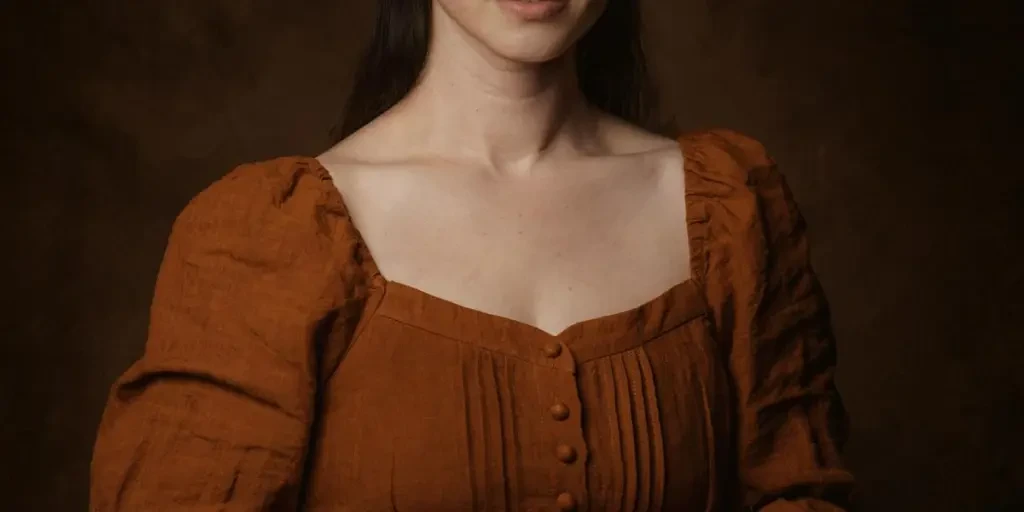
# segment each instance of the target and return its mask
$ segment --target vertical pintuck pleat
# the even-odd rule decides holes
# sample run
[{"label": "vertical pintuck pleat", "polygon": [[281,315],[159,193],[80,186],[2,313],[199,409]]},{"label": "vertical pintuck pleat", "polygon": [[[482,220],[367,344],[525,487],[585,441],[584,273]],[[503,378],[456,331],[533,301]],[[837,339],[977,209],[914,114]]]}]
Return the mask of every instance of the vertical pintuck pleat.
[{"label": "vertical pintuck pleat", "polygon": [[581,385],[589,389],[585,406],[589,412],[586,425],[595,456],[599,458],[590,468],[591,493],[601,498],[595,503],[603,503],[607,512],[660,511],[664,495],[664,448],[654,380],[650,362],[642,349],[636,349],[589,362],[594,368],[581,374]]},{"label": "vertical pintuck pleat", "polygon": [[476,379],[478,366],[473,353],[464,349],[461,351],[462,386],[465,415],[467,467],[470,478],[470,484],[474,509],[481,509],[484,503],[484,498],[478,490],[485,488],[483,470],[487,461],[481,441],[482,434],[486,431],[483,427],[486,418],[483,409],[483,401],[481,395],[481,391]]},{"label": "vertical pintuck pleat", "polygon": [[617,496],[620,487],[617,483],[620,477],[616,471],[598,471],[598,467],[619,463],[619,441],[617,424],[609,422],[608,418],[615,418],[618,414],[615,401],[614,382],[607,359],[601,359],[588,363],[588,370],[580,374],[580,388],[585,391],[580,397],[586,412],[583,423],[590,448],[592,462],[588,467],[588,481],[594,512],[616,508],[620,500]]},{"label": "vertical pintuck pleat", "polygon": [[623,473],[622,478],[622,511],[635,511],[635,499],[637,495],[637,474],[636,469],[639,465],[637,460],[636,439],[636,424],[632,406],[633,400],[630,387],[629,376],[626,372],[623,354],[617,354],[610,358],[613,379],[615,386],[617,415],[620,444],[619,449],[622,456]]},{"label": "vertical pintuck pleat", "polygon": [[516,440],[514,408],[512,386],[512,370],[507,359],[490,352],[468,348],[461,351],[467,440],[468,468],[470,472],[474,510],[499,511],[510,511],[516,508],[518,490]]},{"label": "vertical pintuck pleat", "polygon": [[648,510],[655,511],[661,510],[664,497],[665,475],[664,445],[653,370],[647,352],[641,348],[636,352],[637,356],[638,370],[645,405],[647,434],[646,438],[649,443],[648,451],[651,455],[646,466],[649,480],[650,498]]},{"label": "vertical pintuck pleat", "polygon": [[518,481],[518,469],[520,467],[516,448],[515,414],[513,374],[510,361],[506,359],[492,360],[492,389],[496,390],[496,396],[499,402],[499,435],[497,439],[501,444],[501,459],[503,463],[499,480],[503,487],[502,510],[511,511],[515,509],[519,500]]}]

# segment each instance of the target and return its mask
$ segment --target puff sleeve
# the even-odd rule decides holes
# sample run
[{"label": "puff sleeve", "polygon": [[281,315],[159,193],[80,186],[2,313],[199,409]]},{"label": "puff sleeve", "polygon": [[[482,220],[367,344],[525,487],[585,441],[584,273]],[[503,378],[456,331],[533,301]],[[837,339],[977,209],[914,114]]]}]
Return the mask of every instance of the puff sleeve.
[{"label": "puff sleeve", "polygon": [[718,131],[705,134],[699,156],[709,184],[711,229],[706,286],[717,332],[725,344],[736,403],[735,420],[736,465],[742,501],[748,510],[767,512],[801,511],[830,512],[845,510],[854,480],[841,461],[840,454],[848,420],[834,384],[836,350],[827,301],[811,266],[805,224],[784,178],[759,142],[734,132]]},{"label": "puff sleeve", "polygon": [[293,510],[298,502],[319,377],[338,361],[358,315],[360,298],[364,295],[356,259],[357,246],[347,230],[345,209],[322,168],[293,158],[268,162],[241,166],[196,196],[175,220],[157,279],[144,354],[113,385],[98,431],[91,467],[90,502],[92,512],[159,510],[220,511]]}]

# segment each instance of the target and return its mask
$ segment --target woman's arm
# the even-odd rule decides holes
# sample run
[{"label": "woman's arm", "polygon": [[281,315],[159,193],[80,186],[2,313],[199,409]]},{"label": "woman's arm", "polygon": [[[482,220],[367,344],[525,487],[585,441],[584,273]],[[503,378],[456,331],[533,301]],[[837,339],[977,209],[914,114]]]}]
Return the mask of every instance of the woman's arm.
[{"label": "woman's arm", "polygon": [[709,296],[716,309],[718,328],[728,342],[729,364],[738,400],[737,433],[737,464],[745,506],[765,512],[845,510],[854,480],[841,461],[840,452],[846,433],[847,419],[834,384],[836,352],[827,301],[810,263],[805,224],[785,180],[759,143],[734,132],[717,132],[712,136],[721,149],[718,155],[737,182],[736,194],[721,203],[726,226],[720,228],[721,248],[710,256]]},{"label": "woman's arm", "polygon": [[[91,510],[95,512],[169,510],[257,511],[294,509],[298,499],[317,383],[325,322],[335,317],[345,298],[347,273],[341,264],[345,241],[334,239],[336,218],[326,206],[325,182],[312,171],[287,160],[241,167],[197,196],[175,221],[157,281],[144,355],[114,384],[98,433],[91,469]],[[337,344],[343,325],[328,336]]]}]

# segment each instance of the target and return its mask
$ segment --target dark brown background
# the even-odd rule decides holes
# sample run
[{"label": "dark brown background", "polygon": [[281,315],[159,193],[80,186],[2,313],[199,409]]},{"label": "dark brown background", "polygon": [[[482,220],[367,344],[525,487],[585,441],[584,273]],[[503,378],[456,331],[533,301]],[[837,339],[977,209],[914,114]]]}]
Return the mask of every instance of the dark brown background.
[{"label": "dark brown background", "polygon": [[[686,128],[727,126],[746,132],[766,142],[787,174],[812,228],[815,262],[832,300],[841,347],[840,383],[855,421],[848,459],[859,475],[867,511],[965,511],[1001,503],[1024,486],[1024,379],[1015,375],[1024,354],[1020,221],[1024,216],[1018,122],[1021,61],[1021,9],[1010,2],[887,0],[666,0],[648,2],[652,59],[671,109]],[[286,154],[316,154],[325,148],[327,132],[339,111],[357,51],[368,26],[370,1],[198,0],[167,2],[62,1],[5,2],[1,37],[5,57],[3,201],[11,213],[6,215],[3,323],[2,420],[0,427],[5,510],[84,511],[92,437],[110,382],[141,352],[153,280],[172,218],[192,195],[237,163]]]}]

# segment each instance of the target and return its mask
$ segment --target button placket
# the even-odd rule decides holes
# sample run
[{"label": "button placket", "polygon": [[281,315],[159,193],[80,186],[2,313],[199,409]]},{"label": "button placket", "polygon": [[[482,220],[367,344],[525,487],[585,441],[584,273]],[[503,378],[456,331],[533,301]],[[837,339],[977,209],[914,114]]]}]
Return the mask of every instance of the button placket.
[{"label": "button placket", "polygon": [[552,446],[551,457],[568,475],[554,499],[556,507],[560,510],[569,512],[581,509],[581,501],[586,495],[586,479],[585,462],[586,448],[584,443],[580,411],[581,403],[579,399],[575,360],[569,349],[561,343],[552,341],[541,346],[541,350],[545,357],[553,362],[554,371],[564,373],[558,377],[559,384],[554,391],[548,413],[554,422],[551,436]]}]

